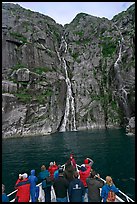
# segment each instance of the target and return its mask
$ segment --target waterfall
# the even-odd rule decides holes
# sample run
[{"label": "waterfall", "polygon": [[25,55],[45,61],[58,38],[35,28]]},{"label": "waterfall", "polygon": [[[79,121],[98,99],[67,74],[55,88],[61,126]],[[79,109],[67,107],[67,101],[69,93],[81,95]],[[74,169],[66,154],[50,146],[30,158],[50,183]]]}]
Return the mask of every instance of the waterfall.
[{"label": "waterfall", "polygon": [[128,103],[127,94],[128,94],[124,87],[123,87],[118,91],[122,92],[120,94],[121,100],[122,100],[125,111],[127,118],[130,116],[129,112]]},{"label": "waterfall", "polygon": [[119,63],[121,62],[122,50],[122,42],[121,44],[119,40],[119,45],[120,47],[118,57],[115,63],[114,64],[114,69],[116,74],[116,78],[118,82],[118,86],[121,86],[122,84],[122,79],[120,73],[120,68]]},{"label": "waterfall", "polygon": [[124,40],[124,39],[121,32],[120,31],[116,25],[115,26],[119,32],[121,37],[121,41],[119,41],[119,51],[118,58],[117,58],[115,63],[114,64],[114,68],[118,85],[118,94],[123,104],[124,110],[125,108],[126,115],[128,118],[129,114],[129,110],[128,105],[127,94],[128,94],[123,85],[123,81],[120,73],[120,64],[122,56],[122,48]]},{"label": "waterfall", "polygon": [[121,43],[119,39],[119,48],[120,46],[119,51],[118,57],[115,63],[114,64],[114,69],[116,74],[116,78],[118,82],[118,89],[119,89],[123,88],[121,87],[123,83],[123,82],[120,72],[120,65],[122,54],[122,48],[124,40],[124,39],[121,32],[120,31],[116,25],[115,26],[119,33],[121,37]]},{"label": "waterfall", "polygon": [[[66,99],[65,112],[63,118],[62,123],[59,129],[60,132],[65,132],[67,129],[67,122],[69,125],[69,130],[72,131],[76,131],[76,126],[75,113],[74,98],[72,94],[72,87],[71,82],[68,75],[67,67],[66,62],[63,56],[63,54],[67,52],[67,44],[63,36],[62,35],[62,39],[61,44],[59,50],[60,52],[58,52],[57,50],[57,53],[60,63],[62,62],[62,65],[64,69],[65,73],[65,80],[67,87]],[[61,58],[60,53],[61,52],[62,52],[62,56]]]},{"label": "waterfall", "polygon": [[122,97],[124,101],[125,104],[127,101],[127,92],[124,88],[123,86],[121,90],[122,92]]}]

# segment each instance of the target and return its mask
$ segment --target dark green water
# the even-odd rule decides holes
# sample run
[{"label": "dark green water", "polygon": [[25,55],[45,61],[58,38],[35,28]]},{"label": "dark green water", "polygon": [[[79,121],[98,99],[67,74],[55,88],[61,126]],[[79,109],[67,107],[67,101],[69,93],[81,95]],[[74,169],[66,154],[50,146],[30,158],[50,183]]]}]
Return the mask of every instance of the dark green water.
[{"label": "dark green water", "polygon": [[99,173],[104,180],[107,175],[113,176],[112,177],[116,186],[130,197],[135,200],[135,136],[126,136],[124,129],[111,129],[107,131],[105,130],[80,131],[76,132],[56,133],[52,135],[46,136],[41,136],[21,138],[7,139],[2,141],[2,181],[6,187],[6,193],[9,193],[14,190],[14,185],[18,177],[19,173],[29,173],[31,169],[35,169],[37,174],[39,173],[41,165],[44,164],[48,166],[50,161],[56,161],[58,165],[65,163],[68,158],[69,154],[73,151],[75,155],[76,161],[78,164],[82,164],[84,159],[88,157],[92,158],[94,162],[93,167]]}]

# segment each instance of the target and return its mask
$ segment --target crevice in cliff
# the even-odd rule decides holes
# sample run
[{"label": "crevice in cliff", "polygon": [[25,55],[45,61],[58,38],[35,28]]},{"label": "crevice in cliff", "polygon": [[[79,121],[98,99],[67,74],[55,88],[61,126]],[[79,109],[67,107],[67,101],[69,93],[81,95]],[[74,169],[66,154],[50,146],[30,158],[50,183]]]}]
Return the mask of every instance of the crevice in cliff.
[{"label": "crevice in cliff", "polygon": [[23,43],[19,41],[14,40],[10,40],[8,38],[6,41],[14,44],[18,46],[18,47],[22,45],[23,45]]}]

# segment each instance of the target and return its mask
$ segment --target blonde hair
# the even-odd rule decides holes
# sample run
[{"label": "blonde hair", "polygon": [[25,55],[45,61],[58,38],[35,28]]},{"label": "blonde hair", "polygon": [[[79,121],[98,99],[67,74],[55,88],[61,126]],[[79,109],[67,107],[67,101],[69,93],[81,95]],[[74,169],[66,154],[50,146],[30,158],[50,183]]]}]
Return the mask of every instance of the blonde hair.
[{"label": "blonde hair", "polygon": [[106,182],[108,185],[112,185],[113,183],[113,181],[111,177],[110,176],[106,176]]}]

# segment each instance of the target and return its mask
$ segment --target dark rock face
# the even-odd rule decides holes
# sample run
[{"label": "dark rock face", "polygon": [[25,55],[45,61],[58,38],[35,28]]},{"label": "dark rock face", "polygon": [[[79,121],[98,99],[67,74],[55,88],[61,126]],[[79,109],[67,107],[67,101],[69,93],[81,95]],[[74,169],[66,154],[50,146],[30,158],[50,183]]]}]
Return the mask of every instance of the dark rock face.
[{"label": "dark rock face", "polygon": [[64,26],[58,24],[50,17],[23,8],[18,5],[3,3],[2,8],[2,87],[3,95],[2,93],[3,104],[2,102],[3,137],[15,135],[48,134],[59,130],[61,126],[65,125],[65,131],[72,130],[72,115],[75,115],[75,124],[77,130],[83,129],[126,126],[135,113],[135,5],[133,5],[123,12],[114,17],[111,21],[105,18],[99,18],[83,13],[78,14],[71,23]]}]

